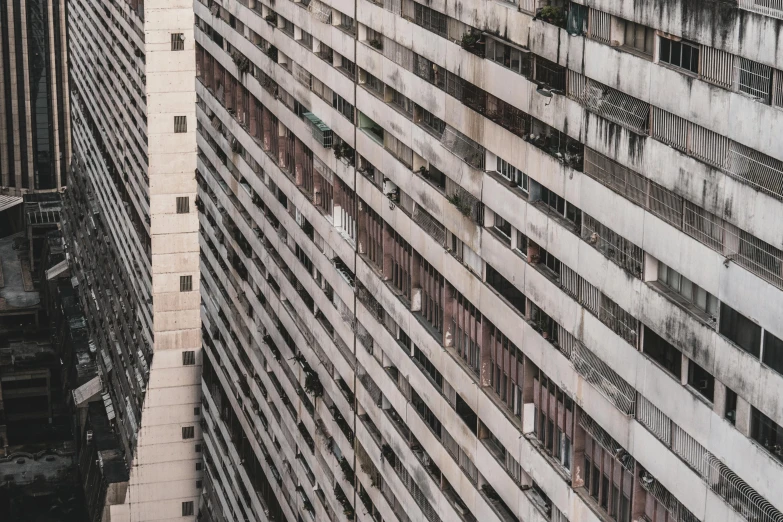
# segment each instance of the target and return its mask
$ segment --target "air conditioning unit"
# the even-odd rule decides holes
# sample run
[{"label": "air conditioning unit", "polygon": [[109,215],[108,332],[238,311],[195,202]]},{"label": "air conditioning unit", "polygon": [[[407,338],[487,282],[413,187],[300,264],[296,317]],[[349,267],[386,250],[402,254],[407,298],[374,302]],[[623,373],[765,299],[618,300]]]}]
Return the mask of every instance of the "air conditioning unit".
[{"label": "air conditioning unit", "polygon": [[91,430],[87,430],[86,435],[86,440],[87,444],[91,444],[91,443],[93,439],[93,431]]}]

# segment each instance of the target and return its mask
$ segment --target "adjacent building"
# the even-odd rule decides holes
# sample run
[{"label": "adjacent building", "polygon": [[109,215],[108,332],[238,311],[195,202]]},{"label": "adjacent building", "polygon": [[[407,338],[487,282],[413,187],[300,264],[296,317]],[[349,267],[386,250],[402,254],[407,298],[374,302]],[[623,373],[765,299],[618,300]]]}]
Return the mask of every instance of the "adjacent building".
[{"label": "adjacent building", "polygon": [[593,521],[783,521],[783,226],[783,3],[768,0],[536,1],[471,0],[419,2],[412,0],[196,0],[197,113],[188,128],[197,130],[203,345],[202,413],[204,465],[201,521]]},{"label": "adjacent building", "polygon": [[57,191],[65,185],[66,171],[70,158],[69,82],[66,37],[66,2],[62,0],[5,0],[0,7],[0,194],[19,196],[25,193],[41,191]]},{"label": "adjacent building", "polygon": [[[90,513],[100,521],[195,520],[195,507],[201,486],[201,343],[196,196],[195,49],[192,6],[183,1],[161,0],[145,4],[94,0],[79,0],[68,3],[68,20],[73,158],[71,162],[62,228],[67,240],[66,254],[84,309],[97,370],[99,406],[88,400],[97,394],[92,384],[73,396],[86,430],[79,434],[82,470]],[[96,455],[101,464],[98,472],[94,464]]]}]

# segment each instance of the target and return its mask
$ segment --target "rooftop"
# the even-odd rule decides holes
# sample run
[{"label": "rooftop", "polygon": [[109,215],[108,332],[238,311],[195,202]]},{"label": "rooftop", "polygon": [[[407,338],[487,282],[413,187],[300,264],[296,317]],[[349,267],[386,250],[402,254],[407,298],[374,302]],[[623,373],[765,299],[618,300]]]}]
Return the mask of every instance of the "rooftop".
[{"label": "rooftop", "polygon": [[20,232],[0,239],[0,314],[35,308],[40,304],[40,296],[38,291],[34,290],[31,273],[29,267],[29,261],[26,257],[27,253],[27,245],[24,234]]}]

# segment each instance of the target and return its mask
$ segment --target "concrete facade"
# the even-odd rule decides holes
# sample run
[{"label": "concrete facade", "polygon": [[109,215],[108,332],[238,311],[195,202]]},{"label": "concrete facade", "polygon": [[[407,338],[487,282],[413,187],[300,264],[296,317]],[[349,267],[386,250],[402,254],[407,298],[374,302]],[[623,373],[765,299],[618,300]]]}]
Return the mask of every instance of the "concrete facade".
[{"label": "concrete facade", "polygon": [[74,149],[70,181],[66,195],[69,212],[65,225],[69,255],[80,283],[91,292],[87,313],[94,339],[108,417],[120,440],[130,479],[124,484],[112,483],[103,514],[103,520],[137,522],[153,520],[195,521],[202,474],[201,403],[201,341],[198,242],[198,217],[196,213],[195,62],[192,5],[181,0],[133,3],[86,0],[69,4],[70,60],[72,64]]},{"label": "concrete facade", "polygon": [[627,521],[783,521],[779,484],[783,475],[783,236],[779,217],[783,209],[783,38],[783,6],[778,2],[630,1],[514,2],[473,0],[418,2],[406,0],[197,0],[196,31],[199,208],[204,339],[205,474],[202,513],[206,520]]}]

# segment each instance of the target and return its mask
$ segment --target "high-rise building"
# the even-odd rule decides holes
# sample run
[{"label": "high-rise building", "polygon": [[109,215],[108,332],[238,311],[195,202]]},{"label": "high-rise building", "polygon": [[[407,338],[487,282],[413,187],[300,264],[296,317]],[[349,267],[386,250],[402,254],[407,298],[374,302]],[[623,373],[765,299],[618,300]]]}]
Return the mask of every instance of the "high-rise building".
[{"label": "high-rise building", "polygon": [[[188,2],[168,0],[131,4],[106,0],[75,0],[68,3],[69,59],[71,65],[73,150],[64,222],[68,247],[90,329],[106,416],[90,411],[92,420],[101,417],[100,432],[116,432],[129,477],[125,484],[117,483],[116,450],[112,450],[112,463],[101,469],[108,475],[96,482],[105,493],[103,521],[194,520],[201,479],[201,345],[198,242],[198,219],[196,211],[195,52],[192,6]],[[99,436],[96,432],[84,434],[85,445]]]},{"label": "high-rise building", "polygon": [[783,3],[769,0],[517,1],[313,0],[198,0],[196,4],[198,184],[204,336],[203,391],[205,469],[202,520],[375,521],[783,521],[783,220]]},{"label": "high-rise building", "polygon": [[66,42],[66,2],[62,0],[4,0],[0,6],[0,193],[17,196],[27,192],[59,190],[65,183],[66,171],[70,156],[69,85]]}]

